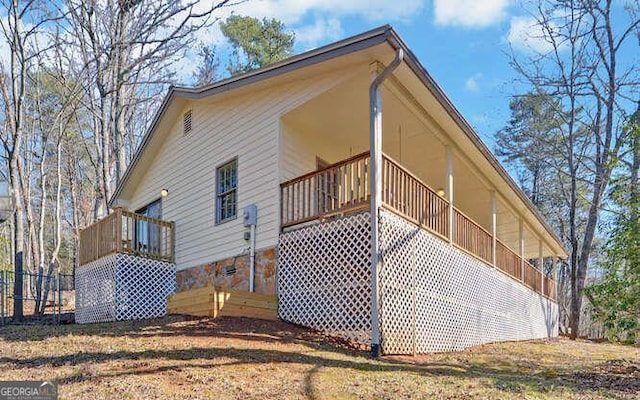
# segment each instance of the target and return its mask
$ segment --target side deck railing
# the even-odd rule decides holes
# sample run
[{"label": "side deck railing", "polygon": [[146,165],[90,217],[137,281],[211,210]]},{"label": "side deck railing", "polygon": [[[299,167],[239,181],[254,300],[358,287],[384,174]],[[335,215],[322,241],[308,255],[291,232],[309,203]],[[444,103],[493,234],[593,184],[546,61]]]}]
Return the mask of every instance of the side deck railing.
[{"label": "side deck railing", "polygon": [[[450,207],[448,201],[433,190],[407,169],[387,155],[383,153],[382,176],[382,207],[399,215],[445,240],[449,240],[458,247],[489,264],[494,266],[537,292],[555,300],[555,282],[541,272],[496,238],[494,256],[494,238],[492,234],[456,207]],[[370,184],[370,160],[369,153],[365,152],[322,169],[295,178],[281,184],[281,227],[285,228],[307,222],[330,217],[335,215],[369,208],[371,195]]]},{"label": "side deck railing", "polygon": [[170,262],[174,262],[175,248],[174,222],[166,221],[134,213],[117,207],[111,214],[80,231],[79,264],[83,265],[113,253],[123,253]]}]

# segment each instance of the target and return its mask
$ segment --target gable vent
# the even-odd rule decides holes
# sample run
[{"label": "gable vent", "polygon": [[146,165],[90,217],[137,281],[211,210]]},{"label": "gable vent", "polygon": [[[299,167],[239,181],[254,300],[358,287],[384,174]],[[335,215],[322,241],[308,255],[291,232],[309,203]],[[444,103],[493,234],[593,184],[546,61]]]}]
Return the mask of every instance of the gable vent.
[{"label": "gable vent", "polygon": [[192,110],[189,110],[184,114],[183,119],[183,130],[185,135],[189,134],[191,132],[192,128]]}]

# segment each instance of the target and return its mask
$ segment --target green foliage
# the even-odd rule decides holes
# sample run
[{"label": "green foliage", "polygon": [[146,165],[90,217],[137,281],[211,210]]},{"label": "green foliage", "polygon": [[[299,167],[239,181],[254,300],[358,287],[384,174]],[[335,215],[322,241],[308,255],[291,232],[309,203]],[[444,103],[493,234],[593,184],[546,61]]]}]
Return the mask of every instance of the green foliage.
[{"label": "green foliage", "polygon": [[640,156],[640,114],[636,113],[628,125],[630,149],[635,155],[635,161],[628,165],[624,173],[613,182],[611,193],[612,201],[619,207],[619,213],[616,219],[608,242],[605,247],[605,255],[599,263],[604,272],[602,280],[586,289],[586,295],[595,310],[595,317],[604,324],[610,338],[616,340],[625,339],[632,342],[640,341],[640,197],[638,193],[638,164]]},{"label": "green foliage", "polygon": [[229,74],[234,75],[246,72],[280,61],[293,53],[295,35],[285,31],[285,25],[277,20],[264,18],[260,20],[256,18],[233,15],[220,24],[222,32],[231,43],[233,48],[233,56],[227,67]]},{"label": "green foliage", "polygon": [[552,161],[549,156],[553,151],[558,139],[557,130],[560,125],[561,105],[547,94],[541,93],[528,93],[513,99],[510,103],[511,117],[506,127],[496,133],[496,153],[507,163],[517,168],[520,174],[521,185],[534,204],[541,208],[541,186],[550,179],[548,165]]},{"label": "green foliage", "polygon": [[605,273],[602,280],[598,283],[586,288],[586,294],[594,306],[595,312],[595,318],[603,323],[610,338],[616,340],[625,338],[632,342],[637,342],[640,325],[640,239],[640,222],[629,218],[621,218],[613,232],[611,239],[606,247],[606,257],[601,265]]},{"label": "green foliage", "polygon": [[[565,129],[564,125],[568,114],[558,99],[544,92],[530,92],[524,95],[516,97],[510,102],[511,117],[506,126],[496,133],[496,155],[500,158],[516,172],[522,188],[532,202],[560,233],[565,238],[568,230],[566,223],[569,211],[568,190],[571,184],[568,165],[569,161]],[[587,177],[582,177],[582,171],[575,173],[580,176],[576,183],[579,194],[575,210],[580,230],[585,223],[588,204],[585,199],[588,198]],[[584,143],[587,130],[582,128],[573,136],[576,143]]]}]

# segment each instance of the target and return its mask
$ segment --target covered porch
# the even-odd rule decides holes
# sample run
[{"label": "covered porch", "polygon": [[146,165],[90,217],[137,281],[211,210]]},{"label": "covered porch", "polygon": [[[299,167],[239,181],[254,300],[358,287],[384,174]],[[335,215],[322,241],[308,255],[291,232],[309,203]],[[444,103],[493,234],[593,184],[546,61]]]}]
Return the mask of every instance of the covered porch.
[{"label": "covered porch", "polygon": [[[383,208],[434,234],[441,239],[505,273],[538,293],[556,301],[556,284],[550,272],[538,267],[546,264],[544,252],[536,259],[527,258],[527,254],[518,252],[499,239],[497,230],[489,231],[422,181],[387,154],[383,154],[382,179],[382,204]],[[366,152],[321,169],[281,183],[281,226],[285,231],[314,222],[340,217],[352,213],[369,210],[371,197],[369,169],[370,155]],[[549,266],[555,261],[551,259],[546,261]]]},{"label": "covered porch", "polygon": [[[556,258],[561,252],[551,236],[536,218],[505,185],[496,184],[481,161],[477,149],[473,150],[448,123],[441,106],[415,84],[415,79],[403,64],[381,87],[383,110],[382,126],[381,207],[428,231],[447,243],[482,261],[487,267],[495,268],[539,294],[556,301],[556,287],[554,278]],[[281,120],[281,229],[286,231],[371,208],[371,170],[368,91],[372,73],[361,68],[331,89],[284,115]],[[374,71],[380,71],[378,64],[371,64]]]}]

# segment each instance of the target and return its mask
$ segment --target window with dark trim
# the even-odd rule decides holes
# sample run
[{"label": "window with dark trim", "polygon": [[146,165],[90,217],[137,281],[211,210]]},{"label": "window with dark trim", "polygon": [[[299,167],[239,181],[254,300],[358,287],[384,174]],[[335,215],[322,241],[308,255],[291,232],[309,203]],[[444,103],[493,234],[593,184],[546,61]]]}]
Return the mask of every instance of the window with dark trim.
[{"label": "window with dark trim", "polygon": [[238,183],[237,176],[237,159],[235,159],[218,167],[216,171],[216,223],[221,223],[236,218],[237,214],[237,187]]}]

